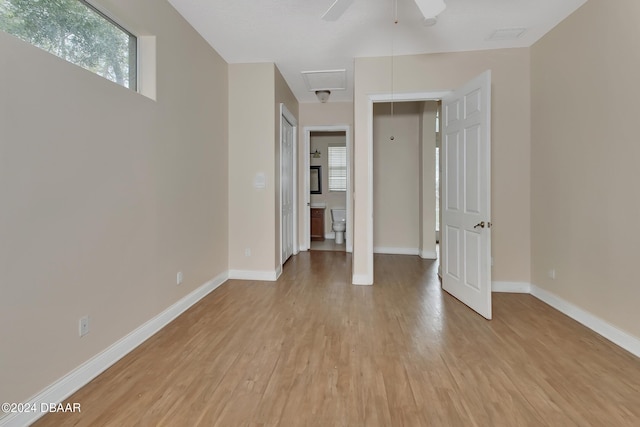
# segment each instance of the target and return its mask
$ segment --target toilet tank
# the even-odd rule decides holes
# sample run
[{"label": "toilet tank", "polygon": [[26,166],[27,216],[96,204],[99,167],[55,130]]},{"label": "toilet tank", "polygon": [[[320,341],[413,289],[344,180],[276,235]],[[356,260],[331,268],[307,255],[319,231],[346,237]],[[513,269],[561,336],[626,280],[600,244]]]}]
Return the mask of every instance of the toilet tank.
[{"label": "toilet tank", "polygon": [[337,208],[339,209],[331,209],[331,214],[333,223],[334,222],[346,222],[346,209],[342,208]]}]

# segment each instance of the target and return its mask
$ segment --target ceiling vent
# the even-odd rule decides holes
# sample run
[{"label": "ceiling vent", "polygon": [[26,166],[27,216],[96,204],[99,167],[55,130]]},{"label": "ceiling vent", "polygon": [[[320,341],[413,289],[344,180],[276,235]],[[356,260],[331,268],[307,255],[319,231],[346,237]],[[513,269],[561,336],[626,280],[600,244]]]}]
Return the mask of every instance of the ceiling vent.
[{"label": "ceiling vent", "polygon": [[514,40],[519,38],[528,30],[525,28],[512,28],[508,29],[499,29],[494,31],[487,39],[488,40],[497,41]]},{"label": "ceiling vent", "polygon": [[346,90],[346,69],[340,69],[336,70],[303,71],[301,73],[308,90],[312,92],[320,90]]}]

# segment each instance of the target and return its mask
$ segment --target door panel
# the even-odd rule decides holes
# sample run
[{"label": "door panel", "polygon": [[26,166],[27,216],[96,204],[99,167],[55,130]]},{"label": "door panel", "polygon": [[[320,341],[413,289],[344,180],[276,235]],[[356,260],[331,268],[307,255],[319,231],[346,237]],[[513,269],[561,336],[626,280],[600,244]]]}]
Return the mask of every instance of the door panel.
[{"label": "door panel", "polygon": [[443,140],[442,161],[443,193],[446,199],[443,204],[442,221],[445,232],[442,239],[443,289],[486,318],[491,319],[491,277],[490,180],[490,136],[491,74],[488,70],[443,99]]},{"label": "door panel", "polygon": [[456,180],[459,173],[458,169],[460,165],[458,137],[458,132],[456,132],[446,136],[444,144],[444,150],[447,154],[442,159],[446,158],[445,171],[446,177],[446,181],[451,184],[446,187],[445,195],[446,197],[445,206],[451,212],[460,210],[460,204],[459,187]]},{"label": "door panel", "polygon": [[481,182],[478,178],[481,166],[480,165],[480,126],[474,126],[465,130],[464,164],[466,169],[465,178],[465,213],[480,214],[481,198]]},{"label": "door panel", "polygon": [[447,225],[445,228],[445,236],[448,243],[446,247],[446,257],[447,261],[445,270],[447,275],[456,279],[460,279],[460,230],[455,227]]},{"label": "door panel", "polygon": [[465,257],[466,262],[465,265],[465,284],[476,291],[480,291],[481,276],[479,263],[478,262],[479,257],[478,254],[481,249],[481,241],[480,236],[478,233],[465,230],[465,240],[464,247],[466,252]]}]

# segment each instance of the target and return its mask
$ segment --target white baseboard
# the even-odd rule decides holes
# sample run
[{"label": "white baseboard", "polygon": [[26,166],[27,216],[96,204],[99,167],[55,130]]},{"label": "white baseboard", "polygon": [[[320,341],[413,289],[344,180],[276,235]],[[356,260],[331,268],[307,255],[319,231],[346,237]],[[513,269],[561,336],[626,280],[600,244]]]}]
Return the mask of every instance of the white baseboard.
[{"label": "white baseboard", "polygon": [[373,283],[373,278],[368,275],[357,275],[355,273],[352,277],[352,284],[355,285],[372,285]]},{"label": "white baseboard", "polygon": [[436,260],[437,258],[437,252],[435,251],[420,251],[420,252],[419,256],[424,259]]},{"label": "white baseboard", "polygon": [[505,293],[522,293],[527,294],[531,293],[531,284],[524,282],[492,282],[492,292]]},{"label": "white baseboard", "polygon": [[409,255],[419,255],[419,250],[416,248],[408,248],[386,247],[374,247],[374,253],[381,254],[386,254]]},{"label": "white baseboard", "polygon": [[335,232],[327,232],[329,233],[325,233],[325,239],[333,239],[331,240],[335,239]]},{"label": "white baseboard", "polygon": [[229,270],[229,279],[245,280],[268,281],[276,281],[279,275],[277,270],[269,271],[245,270]]},{"label": "white baseboard", "polygon": [[[29,406],[40,408],[40,403],[59,403],[88,383],[137,347],[189,308],[222,284],[228,279],[226,271],[193,291],[162,312],[113,344],[103,351],[58,380],[24,403]],[[30,412],[28,413],[12,413],[0,419],[0,427],[21,427],[30,425],[46,413]]]},{"label": "white baseboard", "polygon": [[279,265],[276,270],[275,280],[277,280],[281,275],[283,271],[283,266],[281,265]]},{"label": "white baseboard", "polygon": [[640,358],[640,339],[625,332],[610,324],[604,320],[570,303],[556,295],[535,285],[531,285],[531,294],[537,298],[592,330],[612,342]]}]

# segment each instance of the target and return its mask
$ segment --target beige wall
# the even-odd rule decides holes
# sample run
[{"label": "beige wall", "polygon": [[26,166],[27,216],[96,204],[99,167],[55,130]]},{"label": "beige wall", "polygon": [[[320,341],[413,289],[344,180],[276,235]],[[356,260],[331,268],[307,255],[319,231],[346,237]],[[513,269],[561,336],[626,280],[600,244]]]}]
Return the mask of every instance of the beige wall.
[{"label": "beige wall", "polygon": [[[437,91],[456,88],[487,69],[492,69],[492,206],[494,227],[492,231],[492,250],[494,259],[493,280],[500,281],[526,282],[530,281],[530,95],[530,82],[529,48],[394,57],[394,81],[393,90],[397,92]],[[353,260],[354,276],[365,277],[371,269],[372,258],[367,255],[368,236],[366,231],[371,220],[366,214],[369,203],[367,161],[369,153],[368,140],[370,132],[368,128],[368,94],[391,91],[391,62],[389,58],[356,58],[355,64],[354,127],[355,172],[354,181],[355,185],[354,254]]]},{"label": "beige wall", "polygon": [[[274,240],[275,230],[275,161],[274,138],[275,133],[274,74],[274,67],[272,63],[259,63],[255,64],[229,64],[229,269],[248,271],[274,271],[275,247]],[[254,188],[254,181],[258,173],[264,174],[266,181],[265,189]],[[245,250],[250,250],[250,255],[245,255]]]},{"label": "beige wall", "polygon": [[419,214],[419,248],[421,256],[427,258],[435,258],[436,250],[436,210],[435,177],[436,172],[435,165],[436,133],[436,125],[438,102],[432,101],[420,102],[419,157],[422,166],[419,169],[419,190],[420,194],[419,203],[420,207]]},{"label": "beige wall", "polygon": [[[309,153],[304,153],[304,128],[311,126],[349,126],[351,130],[350,138],[353,138],[353,103],[343,102],[331,102],[323,103],[317,102],[315,103],[303,103],[299,105],[299,139],[298,162],[299,167],[298,172],[298,181],[299,185],[298,202],[299,212],[301,213],[307,208],[305,203],[306,197],[303,186],[304,180],[304,156],[309,156]],[[303,218],[301,214],[298,221],[299,225],[298,234],[300,247],[304,246],[305,226]],[[326,212],[325,217],[331,213]],[[347,221],[353,221],[349,217]]]},{"label": "beige wall", "polygon": [[[227,271],[227,172],[227,65],[166,1],[142,0],[134,2],[112,0],[111,8],[138,32],[157,36],[157,103],[0,32],[0,129],[0,200],[0,274],[1,278],[0,317],[0,401],[23,402],[217,275]],[[78,319],[90,315],[90,334],[78,338]],[[176,287],[176,272],[184,272],[184,284]]]},{"label": "beige wall", "polygon": [[[640,288],[634,272],[639,251],[640,229],[635,226],[640,216],[640,199],[638,195],[640,147],[636,126],[640,88],[638,77],[640,73],[639,27],[640,3],[634,0],[607,1],[591,0],[532,47],[532,76],[532,283],[597,316],[628,333],[640,338],[640,317],[637,305],[640,300]],[[547,272],[556,269],[556,280],[549,278]]]},{"label": "beige wall", "polygon": [[310,165],[317,165],[321,166],[322,194],[311,194],[311,203],[326,203],[325,218],[325,225],[324,227],[325,235],[332,233],[332,228],[331,209],[338,208],[346,209],[346,192],[329,191],[328,177],[329,173],[328,162],[328,146],[346,146],[346,140],[345,132],[317,132],[311,134],[310,143],[310,152],[315,152],[316,148],[321,154],[321,158],[310,157]]},{"label": "beige wall", "polygon": [[[393,104],[393,115],[391,115],[391,103],[375,103],[373,111],[373,180],[374,186],[374,252],[418,254],[419,238],[419,198],[420,160],[419,156],[420,102],[398,102]],[[393,136],[393,141],[389,140]]]},{"label": "beige wall", "polygon": [[300,126],[314,126],[353,125],[353,103],[347,102],[330,102],[324,103],[316,102],[314,103],[302,103],[299,105],[300,113]]},{"label": "beige wall", "polygon": [[[229,64],[229,253],[229,270],[270,274],[275,272],[280,260],[279,173],[280,157],[280,102],[284,102],[295,117],[299,114],[296,100],[273,63]],[[257,173],[265,174],[266,187],[261,189],[253,187]]]}]

